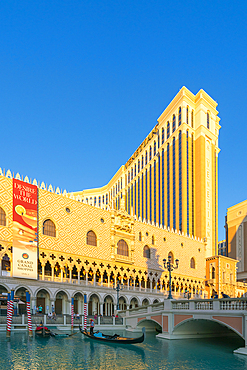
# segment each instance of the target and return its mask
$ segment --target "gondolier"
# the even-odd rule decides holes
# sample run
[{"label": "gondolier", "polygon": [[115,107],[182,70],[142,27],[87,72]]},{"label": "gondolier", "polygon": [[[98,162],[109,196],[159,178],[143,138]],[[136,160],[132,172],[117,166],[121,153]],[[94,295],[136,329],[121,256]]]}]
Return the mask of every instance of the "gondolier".
[{"label": "gondolier", "polygon": [[93,329],[94,331],[94,323],[93,319],[90,319],[90,335],[94,336],[92,335],[94,335]]}]

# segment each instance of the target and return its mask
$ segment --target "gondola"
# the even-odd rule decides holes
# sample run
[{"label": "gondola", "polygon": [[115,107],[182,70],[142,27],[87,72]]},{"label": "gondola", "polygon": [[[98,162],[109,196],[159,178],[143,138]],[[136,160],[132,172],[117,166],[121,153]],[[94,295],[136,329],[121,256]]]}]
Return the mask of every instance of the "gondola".
[{"label": "gondola", "polygon": [[126,344],[132,344],[141,343],[144,341],[145,337],[145,327],[141,329],[143,333],[142,336],[137,338],[130,338],[122,337],[116,334],[112,335],[109,335],[98,332],[94,332],[96,333],[93,335],[89,335],[91,334],[86,331],[88,330],[83,330],[79,325],[79,328],[82,334],[88,338],[92,339],[90,340],[95,340],[99,342],[117,343]]},{"label": "gondola", "polygon": [[42,325],[38,326],[37,326],[35,330],[35,335],[42,337],[46,337],[55,336],[55,334],[49,329],[45,326],[40,326]]}]

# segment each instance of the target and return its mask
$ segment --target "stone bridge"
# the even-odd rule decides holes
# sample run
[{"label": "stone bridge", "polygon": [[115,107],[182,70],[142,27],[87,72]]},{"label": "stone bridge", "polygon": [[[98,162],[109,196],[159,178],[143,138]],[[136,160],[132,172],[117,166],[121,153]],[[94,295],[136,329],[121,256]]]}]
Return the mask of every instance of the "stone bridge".
[{"label": "stone bridge", "polygon": [[218,299],[174,300],[164,300],[163,302],[154,304],[147,306],[143,306],[120,312],[119,314],[124,317],[127,330],[134,331],[141,331],[145,325],[147,331],[155,330],[160,332],[156,337],[167,339],[175,339],[200,338],[218,336],[237,335],[244,339],[246,346],[233,352],[247,355],[247,298],[228,298],[226,299]]}]

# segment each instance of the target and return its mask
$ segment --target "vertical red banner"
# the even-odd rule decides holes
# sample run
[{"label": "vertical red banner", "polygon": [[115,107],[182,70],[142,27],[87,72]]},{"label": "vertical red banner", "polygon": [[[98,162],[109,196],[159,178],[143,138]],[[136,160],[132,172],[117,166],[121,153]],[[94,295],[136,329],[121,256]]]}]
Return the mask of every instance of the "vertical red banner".
[{"label": "vertical red banner", "polygon": [[37,220],[38,210],[37,187],[31,184],[15,179],[13,179],[13,276],[18,277],[34,279],[37,279]]}]

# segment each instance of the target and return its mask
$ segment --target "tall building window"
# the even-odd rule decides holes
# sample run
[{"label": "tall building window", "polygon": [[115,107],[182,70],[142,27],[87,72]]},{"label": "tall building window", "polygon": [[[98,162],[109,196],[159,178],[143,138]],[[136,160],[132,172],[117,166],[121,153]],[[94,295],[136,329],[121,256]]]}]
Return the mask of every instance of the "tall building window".
[{"label": "tall building window", "polygon": [[141,203],[142,210],[141,214],[142,220],[144,217],[144,177],[142,172],[141,187],[141,200],[142,198]]},{"label": "tall building window", "polygon": [[150,145],[149,152],[149,160],[153,159],[152,158],[152,148]]},{"label": "tall building window", "polygon": [[154,161],[153,171],[154,173],[154,192],[153,190],[154,198],[154,222],[156,225],[156,161]]},{"label": "tall building window", "polygon": [[169,142],[167,145],[167,226],[170,227],[170,151]]},{"label": "tall building window", "polygon": [[175,141],[175,137],[173,137],[173,149],[172,147],[173,155],[173,228],[175,231],[176,227],[176,150]]},{"label": "tall building window", "polygon": [[191,196],[192,200],[191,202],[192,206],[192,233],[193,237],[195,235],[194,232],[194,134],[192,134],[191,141],[191,159],[192,175],[191,184],[192,192]]},{"label": "tall building window", "polygon": [[93,246],[97,246],[97,238],[95,233],[91,230],[87,233],[86,240],[86,244],[89,245]]},{"label": "tall building window", "polygon": [[137,215],[139,220],[140,214],[140,177],[138,177],[138,210]]},{"label": "tall building window", "polygon": [[170,136],[170,123],[168,120],[167,125],[167,140]]},{"label": "tall building window", "polygon": [[4,210],[0,207],[0,225],[2,226],[6,226],[6,215]]},{"label": "tall building window", "polygon": [[49,236],[56,237],[56,229],[55,225],[53,221],[49,219],[48,219],[43,222],[43,234]]},{"label": "tall building window", "polygon": [[146,168],[145,175],[145,218],[147,222],[148,219],[148,177],[147,170]]},{"label": "tall building window", "polygon": [[174,261],[174,256],[172,252],[170,251],[168,254],[168,262],[170,259],[170,261],[173,265]]},{"label": "tall building window", "polygon": [[134,205],[135,209],[134,214],[137,215],[137,188],[136,181],[135,179],[134,186]]},{"label": "tall building window", "polygon": [[162,128],[162,144],[164,144],[164,134],[165,136],[164,132],[164,128]]},{"label": "tall building window", "polygon": [[128,172],[128,184],[130,181],[130,172]]},{"label": "tall building window", "polygon": [[156,142],[154,142],[154,157],[156,154]]},{"label": "tall building window", "polygon": [[[99,205],[100,208],[101,206],[101,197],[99,195],[99,201],[98,199]],[[114,193],[114,195],[115,195],[115,194]]]},{"label": "tall building window", "polygon": [[187,105],[186,112],[186,123],[189,124],[189,108]]},{"label": "tall building window", "polygon": [[117,243],[117,253],[118,255],[129,256],[129,251],[127,243],[122,239]]},{"label": "tall building window", "polygon": [[165,179],[164,170],[164,148],[162,151],[162,224],[164,227],[165,221],[165,188],[164,183]]},{"label": "tall building window", "polygon": [[140,160],[138,160],[138,174],[140,171]]},{"label": "tall building window", "polygon": [[131,198],[130,191],[130,186],[128,189],[128,213],[130,214],[131,213],[130,210],[131,210],[130,203],[130,196]]},{"label": "tall building window", "polygon": [[176,129],[176,118],[174,113],[172,123],[172,131],[173,133]]},{"label": "tall building window", "polygon": [[133,168],[131,168],[131,180],[133,180]]},{"label": "tall building window", "polygon": [[192,109],[191,114],[191,127],[194,128],[194,112]]},{"label": "tall building window", "polygon": [[179,107],[178,120],[178,126],[180,126],[182,122],[182,118],[181,115],[182,117],[182,112],[181,107]]},{"label": "tall building window", "polygon": [[150,200],[149,209],[149,219],[151,223],[152,221],[152,167],[150,164],[149,169],[149,202]]},{"label": "tall building window", "polygon": [[94,206],[96,206],[97,202],[97,198],[95,196],[94,198]]},{"label": "tall building window", "polygon": [[209,112],[207,112],[207,129],[210,129],[210,119]]},{"label": "tall building window", "polygon": [[150,258],[150,249],[146,244],[143,249],[143,257],[146,258]]},{"label": "tall building window", "polygon": [[104,204],[104,199],[105,199],[103,194],[102,199],[102,204]]},{"label": "tall building window", "polygon": [[131,214],[133,211],[133,184],[131,184]]},{"label": "tall building window", "polygon": [[145,165],[147,165],[148,161],[148,154],[146,150],[145,155]]},{"label": "tall building window", "polygon": [[195,259],[192,257],[190,260],[190,268],[195,269]]},{"label": "tall building window", "polygon": [[179,154],[178,152],[179,158],[179,230],[182,231],[182,134],[180,130],[179,132]]},{"label": "tall building window", "polygon": [[190,200],[189,193],[189,133],[190,132],[186,131],[186,169],[187,187],[187,235],[189,235],[189,201]]},{"label": "tall building window", "polygon": [[121,191],[122,189],[122,176],[121,178]]},{"label": "tall building window", "polygon": [[134,170],[134,176],[136,176],[136,165],[135,163]]},{"label": "tall building window", "polygon": [[141,167],[143,170],[144,164],[144,157],[142,155],[141,163]]},{"label": "tall building window", "polygon": [[108,203],[108,194],[106,194],[106,206]]}]

